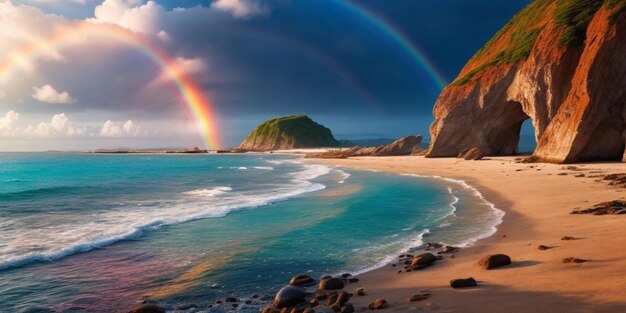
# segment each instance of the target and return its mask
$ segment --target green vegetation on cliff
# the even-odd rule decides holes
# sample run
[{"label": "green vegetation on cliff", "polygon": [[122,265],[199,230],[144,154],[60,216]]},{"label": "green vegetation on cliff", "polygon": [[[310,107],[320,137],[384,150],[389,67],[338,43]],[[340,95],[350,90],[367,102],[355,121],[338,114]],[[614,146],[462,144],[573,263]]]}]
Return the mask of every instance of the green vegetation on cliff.
[{"label": "green vegetation on cliff", "polygon": [[[527,60],[532,50],[539,33],[549,22],[553,22],[558,29],[563,29],[559,44],[563,47],[579,47],[585,44],[587,28],[593,17],[603,5],[609,9],[615,9],[609,16],[610,22],[615,22],[618,16],[626,10],[626,0],[535,0],[512,18],[501,30],[497,32],[491,40],[473,56],[470,62],[479,63],[474,68],[452,83],[453,86],[460,86],[465,84],[478,74],[490,67]],[[556,7],[552,11],[551,6],[556,3]]]},{"label": "green vegetation on cliff", "polygon": [[626,12],[626,0],[606,0],[605,3],[605,7],[608,9],[614,9],[610,14],[608,18],[610,23],[613,23],[617,21],[617,19],[622,13]]},{"label": "green vegetation on cliff", "polygon": [[558,26],[563,27],[564,31],[560,42],[561,46],[568,47],[572,46],[574,47],[581,46],[585,44],[587,28],[593,17],[603,4],[604,0],[561,0],[556,9],[554,15],[555,20]]},{"label": "green vegetation on cliff", "polygon": [[329,129],[315,122],[306,115],[298,115],[271,119],[261,124],[250,133],[239,148],[249,150],[267,150],[278,149],[301,148],[330,147],[335,147],[341,145],[334,137]]}]

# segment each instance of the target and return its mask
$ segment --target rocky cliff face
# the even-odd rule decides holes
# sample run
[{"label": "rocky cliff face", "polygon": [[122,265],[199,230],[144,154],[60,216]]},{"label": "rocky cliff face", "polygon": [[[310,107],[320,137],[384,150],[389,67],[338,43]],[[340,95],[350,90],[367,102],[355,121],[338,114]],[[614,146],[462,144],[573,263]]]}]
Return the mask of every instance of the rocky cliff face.
[{"label": "rocky cliff face", "polygon": [[454,156],[470,148],[478,148],[484,155],[516,155],[521,125],[528,117],[532,120],[538,145],[534,155],[536,159],[552,162],[576,162],[589,160],[620,159],[624,157],[626,121],[626,16],[626,0],[536,0],[517,15],[482,49],[471,59],[453,83],[444,89],[434,108],[435,121],[431,126],[432,141],[427,157]]},{"label": "rocky cliff face", "polygon": [[249,151],[263,151],[283,149],[306,148],[331,147],[336,147],[340,144],[334,137],[329,129],[315,122],[305,115],[298,115],[271,119],[263,123],[252,131],[237,149]]},{"label": "rocky cliff face", "polygon": [[334,150],[318,153],[311,153],[306,155],[307,158],[342,158],[366,156],[396,156],[409,155],[421,151],[422,135],[408,135],[410,136],[403,137],[387,145],[383,145],[372,147],[363,147],[356,146],[349,149],[341,150]]}]

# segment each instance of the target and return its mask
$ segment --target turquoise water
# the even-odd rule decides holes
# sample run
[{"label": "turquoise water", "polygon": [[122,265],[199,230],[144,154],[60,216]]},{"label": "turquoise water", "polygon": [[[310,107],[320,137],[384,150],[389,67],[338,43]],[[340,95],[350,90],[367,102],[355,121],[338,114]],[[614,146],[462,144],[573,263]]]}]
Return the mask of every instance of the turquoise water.
[{"label": "turquoise water", "polygon": [[[463,246],[493,233],[502,215],[474,189],[458,181],[340,169],[309,163],[297,156],[260,154],[232,155],[110,155],[2,153],[0,157],[0,302],[7,311],[18,312],[45,308],[57,312],[107,312],[126,308],[145,298],[172,309],[182,304],[196,304],[198,311],[224,311],[221,307],[208,308],[216,300],[232,294],[242,298],[271,295],[296,273],[308,273],[314,277],[347,271],[358,273],[381,266],[399,253],[420,247],[428,240]],[[262,301],[239,307],[240,311],[257,311]]]}]

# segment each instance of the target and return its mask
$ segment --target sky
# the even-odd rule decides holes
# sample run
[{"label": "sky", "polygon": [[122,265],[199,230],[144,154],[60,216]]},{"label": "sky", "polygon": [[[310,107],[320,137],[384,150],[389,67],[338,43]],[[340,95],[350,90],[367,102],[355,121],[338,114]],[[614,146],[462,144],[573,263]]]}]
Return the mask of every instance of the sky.
[{"label": "sky", "polygon": [[[214,116],[212,123],[222,148],[237,146],[256,125],[269,118],[305,113],[331,129],[338,139],[396,138],[410,134],[427,134],[432,118],[432,108],[443,85],[453,80],[470,57],[530,0],[352,0],[216,0],[212,1],[72,0],[0,0],[0,151],[29,151],[110,148],[146,148],[207,146],[194,114],[185,106],[185,98],[172,77],[184,77],[195,85]],[[108,33],[123,33],[148,43],[167,56],[168,63],[166,71],[132,44],[101,32],[69,36],[51,41],[63,29],[79,30],[84,25],[106,28]],[[27,53],[32,46],[38,47],[37,53]]]}]

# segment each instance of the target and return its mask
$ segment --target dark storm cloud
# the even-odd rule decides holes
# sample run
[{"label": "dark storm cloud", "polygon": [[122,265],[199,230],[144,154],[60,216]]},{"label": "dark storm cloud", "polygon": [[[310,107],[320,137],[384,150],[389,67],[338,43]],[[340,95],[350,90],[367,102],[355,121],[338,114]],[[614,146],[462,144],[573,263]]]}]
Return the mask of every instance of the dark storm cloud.
[{"label": "dark storm cloud", "polygon": [[[237,20],[229,16],[192,7],[168,20],[168,28],[179,45],[190,55],[204,55],[209,58],[216,83],[203,85],[213,93],[218,112],[229,115],[301,112],[315,114],[381,114],[386,115],[429,114],[439,92],[431,77],[413,63],[404,50],[371,23],[346,10],[323,1],[281,2],[269,5],[272,9],[269,15]],[[425,1],[400,0],[396,1],[360,1],[362,5],[391,22],[424,51],[450,82],[455,77],[468,59],[513,15],[528,2],[527,0],[503,1],[488,0],[472,1],[450,0]],[[234,71],[237,77],[220,82],[220,76],[231,77]]]}]

